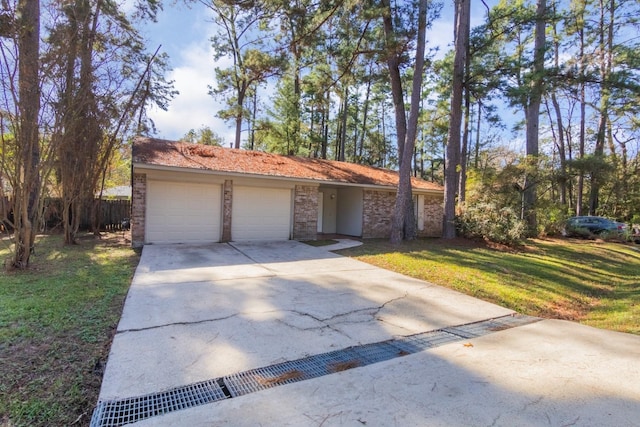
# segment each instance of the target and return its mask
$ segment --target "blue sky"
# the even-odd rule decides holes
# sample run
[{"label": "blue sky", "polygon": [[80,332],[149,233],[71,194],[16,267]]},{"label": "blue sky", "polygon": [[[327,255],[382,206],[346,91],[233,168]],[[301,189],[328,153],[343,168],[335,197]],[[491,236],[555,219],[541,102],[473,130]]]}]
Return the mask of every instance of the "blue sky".
[{"label": "blue sky", "polygon": [[[234,131],[231,123],[226,123],[215,116],[220,107],[220,102],[208,95],[208,85],[215,85],[214,70],[216,66],[225,67],[229,65],[222,62],[214,63],[210,39],[214,31],[214,27],[209,10],[200,3],[195,3],[188,7],[181,2],[174,4],[167,2],[158,17],[158,22],[149,24],[145,32],[148,39],[149,50],[153,51],[162,44],[162,51],[168,53],[173,70],[166,78],[175,81],[175,87],[180,93],[170,104],[168,111],[163,111],[155,107],[149,110],[149,115],[155,122],[158,132],[157,137],[167,139],[179,139],[191,129],[196,129],[207,126],[229,141],[233,140]],[[452,0],[445,0],[445,6],[441,18],[435,22],[428,36],[430,46],[439,45],[442,52],[447,51],[453,38],[452,7]],[[482,22],[485,7],[479,2],[472,2],[474,9],[472,26]]]},{"label": "blue sky", "polygon": [[214,83],[214,69],[213,54],[209,40],[213,32],[213,25],[210,21],[209,12],[205,7],[197,3],[188,9],[183,3],[174,4],[166,3],[163,11],[159,14],[157,23],[149,24],[146,34],[149,41],[149,50],[153,51],[161,44],[161,50],[169,55],[172,69],[166,80],[174,80],[175,89],[181,93],[171,101],[167,112],[155,107],[149,110],[149,115],[154,121],[158,130],[158,137],[168,139],[179,139],[191,129],[197,129],[203,126],[209,126],[221,135],[225,135],[228,128],[226,124],[214,116],[219,108],[217,102],[208,93],[208,86]]}]

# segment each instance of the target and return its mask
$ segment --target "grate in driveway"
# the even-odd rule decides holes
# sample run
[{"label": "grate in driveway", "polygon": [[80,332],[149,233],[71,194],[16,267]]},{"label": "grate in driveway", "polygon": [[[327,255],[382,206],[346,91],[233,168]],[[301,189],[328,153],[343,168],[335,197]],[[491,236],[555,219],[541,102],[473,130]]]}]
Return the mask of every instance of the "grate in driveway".
[{"label": "grate in driveway", "polygon": [[156,393],[143,396],[111,401],[105,401],[99,402],[93,413],[90,426],[94,427],[120,426],[147,418],[220,400],[228,398],[216,380],[209,380],[185,386],[176,388],[160,393]]},{"label": "grate in driveway", "polygon": [[485,335],[498,331],[536,322],[542,319],[520,315],[510,315],[502,317],[413,335],[381,342],[351,347],[237,373],[212,380],[197,383],[143,396],[116,400],[100,401],[94,411],[91,421],[91,427],[106,427],[119,426],[175,411],[247,394],[281,385],[302,381],[384,361],[411,354],[449,343]]}]

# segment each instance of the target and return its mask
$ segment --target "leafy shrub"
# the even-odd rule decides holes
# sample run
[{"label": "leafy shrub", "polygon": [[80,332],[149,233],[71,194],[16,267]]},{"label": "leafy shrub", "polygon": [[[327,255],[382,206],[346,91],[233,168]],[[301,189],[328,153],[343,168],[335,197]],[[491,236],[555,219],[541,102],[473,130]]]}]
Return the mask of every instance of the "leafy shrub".
[{"label": "leafy shrub", "polygon": [[567,211],[568,207],[553,203],[548,203],[543,206],[537,207],[536,210],[538,226],[538,236],[556,236],[564,234],[566,221],[572,214]]},{"label": "leafy shrub", "polygon": [[460,212],[456,219],[458,231],[460,235],[470,238],[481,238],[488,241],[512,246],[521,242],[526,236],[527,228],[526,224],[512,208],[508,207],[498,207],[492,203],[479,203],[463,208]]},{"label": "leafy shrub", "polygon": [[586,239],[592,239],[596,236],[589,230],[585,228],[579,227],[575,227],[567,225],[564,230],[563,234],[567,237],[572,237]]}]

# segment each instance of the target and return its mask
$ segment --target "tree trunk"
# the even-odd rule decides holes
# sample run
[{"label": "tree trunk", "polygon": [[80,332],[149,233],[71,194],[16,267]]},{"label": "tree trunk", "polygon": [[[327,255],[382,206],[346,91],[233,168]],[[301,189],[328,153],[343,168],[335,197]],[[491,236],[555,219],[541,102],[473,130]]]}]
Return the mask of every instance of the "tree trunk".
[{"label": "tree trunk", "polygon": [[14,205],[15,237],[15,251],[13,265],[17,268],[27,268],[35,241],[35,236],[38,225],[38,200],[40,189],[40,177],[39,168],[40,158],[38,118],[40,109],[39,56],[40,0],[19,0],[17,7],[18,13],[18,35],[19,99],[20,127],[17,134],[18,146],[21,150],[21,160],[15,160],[21,162],[22,176],[22,185],[18,188],[14,189],[16,197]]},{"label": "tree trunk", "polygon": [[[586,123],[586,93],[585,72],[586,68],[584,55],[585,37],[583,27],[580,30],[580,51],[579,56],[580,78],[580,122],[578,155],[579,159],[583,159],[585,155]],[[583,168],[580,167],[576,192],[576,216],[582,216],[583,212],[584,178],[585,174]]]},{"label": "tree trunk", "polygon": [[[243,116],[241,113],[236,115],[235,120],[235,135],[234,146],[235,150],[240,148],[241,138],[242,126]],[[238,103],[238,107],[241,111],[242,109],[242,105],[239,101]]]},{"label": "tree trunk", "polygon": [[470,114],[471,110],[470,99],[470,94],[467,88],[464,92],[465,107],[464,110],[464,121],[463,132],[460,156],[460,170],[458,180],[458,205],[464,204],[466,197],[466,184],[468,160],[468,150],[470,134]]},{"label": "tree trunk", "polygon": [[[372,78],[368,78],[366,92],[363,109],[363,114],[362,127],[360,136],[360,140],[358,146],[357,163],[362,163],[364,146],[365,142],[365,137],[367,133],[367,124],[368,116],[370,105],[370,98],[372,82]],[[370,76],[373,71],[373,65],[371,65],[369,71]]]},{"label": "tree trunk", "polygon": [[[556,89],[554,88],[551,92],[551,99],[556,118],[557,133],[555,135],[556,144],[560,161],[560,177],[558,182],[559,186],[560,200],[561,205],[565,206],[567,203],[567,169],[566,164],[567,162],[565,146],[564,129],[562,113],[556,94]],[[552,27],[554,52],[554,65],[556,69],[560,69],[560,47],[559,36],[557,32],[557,25],[555,21]],[[551,6],[554,8],[553,13],[556,14],[556,3]]]},{"label": "tree trunk", "polygon": [[562,114],[555,92],[551,94],[552,103],[556,114],[557,130],[557,145],[560,162],[560,173],[561,175],[559,183],[560,189],[560,202],[563,206],[567,204],[567,169],[566,147],[564,135],[564,128]]},{"label": "tree trunk", "polygon": [[397,191],[391,234],[391,242],[395,244],[399,243],[404,239],[411,240],[416,238],[416,225],[413,204],[411,181],[411,164],[417,133],[417,128],[420,106],[422,82],[426,44],[426,17],[428,0],[420,0],[418,14],[418,31],[413,78],[409,120],[406,130],[405,139],[402,143],[398,138],[399,146],[403,145],[402,156],[400,163],[398,193]]},{"label": "tree trunk", "polygon": [[457,183],[457,170],[460,160],[460,138],[462,119],[463,88],[467,40],[469,32],[467,26],[469,21],[468,17],[470,13],[470,0],[456,0],[455,48],[449,132],[446,149],[445,172],[444,213],[443,228],[443,238],[450,239],[455,238],[456,234],[455,225],[455,211]]},{"label": "tree trunk", "polygon": [[535,209],[537,194],[536,176],[532,169],[536,169],[539,152],[539,126],[540,108],[543,89],[544,73],[545,31],[546,23],[545,19],[546,7],[546,0],[537,0],[534,50],[533,73],[529,101],[526,112],[526,155],[529,162],[529,166],[525,178],[523,193],[523,219],[526,220],[530,236],[537,235],[537,221]]},{"label": "tree trunk", "polygon": [[600,116],[596,138],[594,154],[595,158],[594,169],[591,173],[591,189],[589,201],[589,215],[596,215],[599,205],[599,194],[602,177],[602,164],[604,161],[604,149],[607,132],[609,117],[609,101],[611,92],[608,81],[611,72],[612,62],[613,36],[614,26],[615,0],[610,0],[609,5],[610,9],[609,22],[606,22],[604,0],[600,0],[599,52],[600,86],[600,101],[599,112]]},{"label": "tree trunk", "polygon": [[476,124],[476,138],[474,150],[474,169],[478,170],[479,164],[480,140],[480,131],[482,114],[482,101],[478,99],[478,114]]},{"label": "tree trunk", "polygon": [[328,107],[330,100],[330,94],[328,90],[326,93],[325,103],[323,107],[322,116],[322,131],[321,154],[321,159],[327,159],[328,136],[329,134],[329,113],[330,109]]},{"label": "tree trunk", "polygon": [[467,32],[465,36],[465,53],[465,75],[463,88],[464,92],[464,126],[460,158],[460,169],[458,187],[458,204],[463,205],[466,199],[466,192],[467,170],[469,161],[468,156],[470,134],[471,104],[471,94],[468,86],[470,79],[470,68],[471,56],[469,52],[470,12],[465,16],[468,22],[465,23],[465,28]]},{"label": "tree trunk", "polygon": [[250,137],[250,150],[255,150],[255,128],[257,120],[257,96],[258,86],[256,83],[255,90],[253,91],[252,104],[251,126]]},{"label": "tree trunk", "polygon": [[402,78],[400,72],[400,68],[401,58],[398,49],[395,30],[393,24],[393,20],[391,6],[389,0],[382,0],[382,5],[384,9],[383,16],[383,22],[386,44],[387,65],[389,70],[389,75],[395,116],[396,130],[398,146],[398,156],[400,163],[404,157],[404,145],[406,138],[407,127],[404,100],[404,91],[402,85]]},{"label": "tree trunk", "polygon": [[343,102],[341,120],[339,142],[339,147],[338,161],[345,161],[345,152],[347,133],[348,106],[348,102],[349,92],[348,87],[345,85],[343,96],[344,97]]},{"label": "tree trunk", "polygon": [[[99,15],[101,11],[101,1],[95,2],[95,11],[87,0],[79,0],[67,12],[70,24],[69,33],[69,46],[66,66],[65,85],[63,96],[63,133],[59,149],[60,169],[62,189],[63,209],[72,210],[68,220],[63,223],[64,228],[65,244],[74,244],[80,221],[80,214],[88,200],[93,200],[93,192],[100,176],[100,171],[98,158],[103,135],[97,120],[97,110],[93,84],[93,55]],[[77,64],[79,64],[79,74],[76,78]]]}]

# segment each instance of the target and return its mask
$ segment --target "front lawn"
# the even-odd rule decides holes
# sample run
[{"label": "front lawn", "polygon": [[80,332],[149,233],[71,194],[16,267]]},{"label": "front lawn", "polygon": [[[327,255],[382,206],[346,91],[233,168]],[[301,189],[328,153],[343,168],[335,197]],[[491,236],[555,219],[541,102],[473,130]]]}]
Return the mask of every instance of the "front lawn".
[{"label": "front lawn", "polygon": [[[37,426],[88,425],[98,397],[104,366],[114,331],[122,311],[122,305],[139,257],[123,238],[123,233],[111,233],[97,239],[90,235],[83,237],[77,246],[62,246],[62,235],[39,236],[29,271],[0,272],[0,426]],[[0,244],[0,261],[9,258],[8,240],[4,239]]]},{"label": "front lawn", "polygon": [[[0,426],[27,426],[88,425],[97,398],[108,351],[138,257],[119,232],[96,239],[87,235],[78,246],[64,247],[61,236],[40,237],[29,271],[0,272]],[[535,240],[519,250],[496,249],[464,240],[449,241],[433,239],[415,241],[396,247],[383,240],[366,240],[363,246],[340,251],[345,255],[460,291],[530,315],[573,320],[598,327],[640,334],[640,246],[576,240]],[[8,257],[7,240],[0,245],[0,261]]]},{"label": "front lawn", "polygon": [[476,243],[465,240],[421,239],[398,246],[391,245],[385,240],[366,240],[364,245],[338,252],[365,262],[456,290],[514,310],[520,313],[539,317],[571,320],[596,327],[640,335],[640,246],[572,239],[529,240],[524,247],[515,250],[504,248],[492,248],[482,243]]}]

